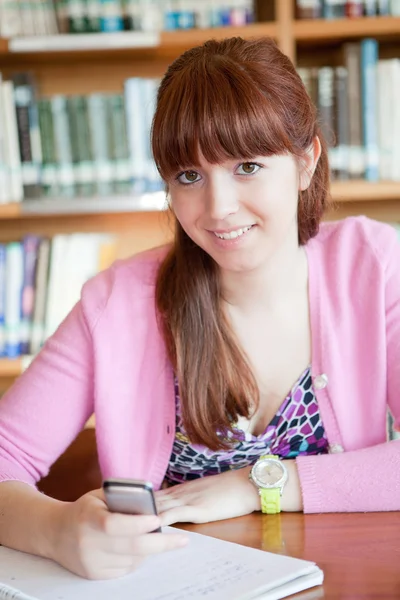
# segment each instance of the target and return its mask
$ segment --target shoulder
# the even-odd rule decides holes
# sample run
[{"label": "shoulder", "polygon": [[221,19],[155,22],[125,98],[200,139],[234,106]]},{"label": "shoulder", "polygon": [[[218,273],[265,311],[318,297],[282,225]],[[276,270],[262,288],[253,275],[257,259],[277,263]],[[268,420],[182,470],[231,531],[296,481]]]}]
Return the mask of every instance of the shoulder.
[{"label": "shoulder", "polygon": [[153,297],[158,270],[171,245],[164,245],[138,254],[123,260],[118,260],[109,267],[86,282],[82,289],[81,300],[83,308],[93,327],[110,304],[120,308],[128,302],[132,304],[148,301],[149,297]]},{"label": "shoulder", "polygon": [[397,232],[392,225],[374,220],[363,216],[349,217],[339,221],[323,222],[317,235],[308,244],[310,251],[321,254],[328,260],[338,261],[342,255],[348,264],[352,262],[351,256],[358,260],[362,257],[367,260],[376,261],[384,268],[390,261],[393,254],[398,252],[400,246]]}]

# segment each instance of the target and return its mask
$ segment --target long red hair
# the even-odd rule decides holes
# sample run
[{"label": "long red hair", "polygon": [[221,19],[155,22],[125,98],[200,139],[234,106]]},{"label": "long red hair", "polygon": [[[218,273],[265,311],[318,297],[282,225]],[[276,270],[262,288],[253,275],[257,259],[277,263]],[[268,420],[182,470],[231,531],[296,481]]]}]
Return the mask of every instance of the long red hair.
[{"label": "long red hair", "polygon": [[[200,152],[208,162],[215,164],[227,159],[250,159],[255,157],[289,153],[301,160],[317,135],[321,142],[321,155],[308,189],[299,193],[298,210],[298,244],[304,244],[318,232],[320,220],[328,204],[329,170],[326,145],[318,125],[316,111],[294,66],[270,38],[247,40],[237,37],[219,41],[211,40],[184,53],[170,65],[160,85],[152,130],[152,151],[160,174],[166,181],[180,170],[198,165]],[[226,435],[239,415],[248,418],[258,402],[258,388],[248,363],[221,308],[221,293],[218,269],[213,259],[192,241],[176,221],[174,244],[159,270],[156,287],[156,303],[170,359],[178,380],[185,428],[191,440],[214,449],[226,447]]]}]

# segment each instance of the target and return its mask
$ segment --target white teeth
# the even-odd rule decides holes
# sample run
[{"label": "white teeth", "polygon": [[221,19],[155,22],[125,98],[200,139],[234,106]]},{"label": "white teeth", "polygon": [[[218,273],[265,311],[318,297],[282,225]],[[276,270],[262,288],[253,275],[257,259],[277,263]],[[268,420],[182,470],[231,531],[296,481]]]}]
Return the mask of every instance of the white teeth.
[{"label": "white teeth", "polygon": [[214,235],[219,238],[227,240],[234,239],[241,236],[242,235],[246,232],[251,229],[252,225],[247,227],[243,228],[227,233],[218,233],[214,232]]}]

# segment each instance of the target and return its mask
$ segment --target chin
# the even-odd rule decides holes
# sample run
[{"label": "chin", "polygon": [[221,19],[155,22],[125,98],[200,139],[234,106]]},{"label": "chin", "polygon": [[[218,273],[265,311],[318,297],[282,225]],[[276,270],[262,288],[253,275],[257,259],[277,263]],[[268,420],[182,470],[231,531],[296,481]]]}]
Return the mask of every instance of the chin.
[{"label": "chin", "polygon": [[261,262],[254,257],[248,257],[245,259],[237,257],[236,259],[230,258],[232,259],[219,260],[216,258],[214,258],[220,268],[225,271],[229,271],[235,273],[247,273],[251,272],[255,270],[261,266]]}]

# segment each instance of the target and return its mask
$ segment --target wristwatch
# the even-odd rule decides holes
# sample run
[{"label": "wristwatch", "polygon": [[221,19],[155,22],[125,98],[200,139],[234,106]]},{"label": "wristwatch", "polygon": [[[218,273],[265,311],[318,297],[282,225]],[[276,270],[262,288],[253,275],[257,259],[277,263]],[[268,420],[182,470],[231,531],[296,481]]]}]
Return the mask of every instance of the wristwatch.
[{"label": "wristwatch", "polygon": [[250,478],[257,488],[261,499],[261,509],[263,513],[270,514],[281,513],[281,501],[280,501],[284,486],[287,482],[288,476],[287,468],[277,455],[262,455],[253,466],[250,472]]}]

